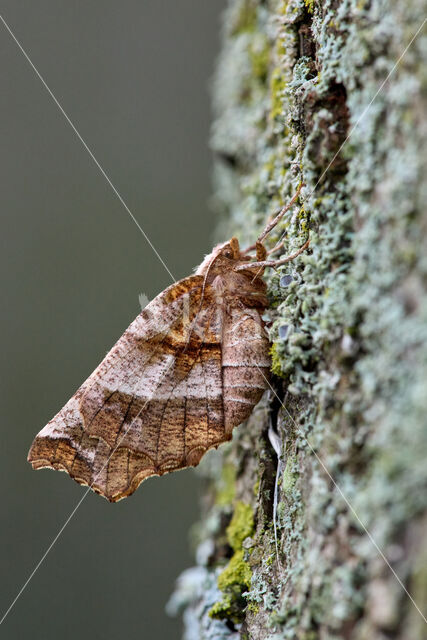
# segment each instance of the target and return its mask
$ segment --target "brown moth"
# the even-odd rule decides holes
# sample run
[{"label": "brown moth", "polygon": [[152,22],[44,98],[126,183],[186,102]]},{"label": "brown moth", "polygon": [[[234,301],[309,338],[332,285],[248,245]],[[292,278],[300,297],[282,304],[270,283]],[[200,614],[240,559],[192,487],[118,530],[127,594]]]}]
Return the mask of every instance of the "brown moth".
[{"label": "brown moth", "polygon": [[[230,439],[234,428],[248,418],[266,388],[270,365],[269,346],[262,315],[267,306],[266,286],[261,277],[265,267],[283,264],[299,255],[308,245],[308,240],[297,253],[281,260],[269,261],[262,241],[296,200],[301,186],[288,206],[281,210],[253,246],[241,252],[236,237],[214,248],[193,275],[172,285],[162,292],[140,313],[96,369],[61,410],[34,439],[27,458],[35,470],[46,467],[68,472],[73,479],[114,502],[132,494],[145,478],[197,465],[206,451]],[[256,248],[256,262],[249,254]]]}]

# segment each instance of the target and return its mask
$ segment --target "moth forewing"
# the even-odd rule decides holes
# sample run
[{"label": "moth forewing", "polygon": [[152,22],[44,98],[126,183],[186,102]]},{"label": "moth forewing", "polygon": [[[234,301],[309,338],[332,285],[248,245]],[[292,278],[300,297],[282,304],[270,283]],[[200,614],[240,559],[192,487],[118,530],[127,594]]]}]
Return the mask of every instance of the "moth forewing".
[{"label": "moth forewing", "polygon": [[[232,429],[248,417],[262,392],[254,363],[268,370],[268,343],[258,309],[246,307],[236,288],[235,278],[246,283],[246,276],[234,273],[236,244],[230,260],[217,247],[207,259],[198,273],[174,284],[159,295],[140,313],[99,366],[65,406],[36,437],[28,455],[34,468],[48,467],[66,471],[79,483],[88,485],[112,502],[131,494],[144,479],[197,464],[205,452],[230,438]],[[245,297],[253,287],[248,281],[243,292]]]},{"label": "moth forewing", "polygon": [[[267,305],[266,286],[261,277],[265,266],[273,266],[273,261],[265,261],[267,253],[261,241],[267,235],[265,230],[255,244],[257,264],[249,256],[250,248],[242,253],[236,238],[216,247],[202,262],[195,274],[171,285],[146,306],[91,375],[62,409],[35,438],[29,451],[28,460],[35,469],[46,467],[66,471],[74,479],[114,502],[129,495],[148,477],[196,465],[207,450],[231,438],[232,429],[247,419],[266,388],[270,366],[269,345],[262,316]],[[268,227],[268,233],[282,216],[282,211]]]}]

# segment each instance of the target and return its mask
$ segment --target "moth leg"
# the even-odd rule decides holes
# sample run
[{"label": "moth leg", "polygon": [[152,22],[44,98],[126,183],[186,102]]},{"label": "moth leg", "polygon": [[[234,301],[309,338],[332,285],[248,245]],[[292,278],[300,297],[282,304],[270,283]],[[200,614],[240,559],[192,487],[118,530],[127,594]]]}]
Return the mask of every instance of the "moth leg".
[{"label": "moth leg", "polygon": [[[301,248],[292,254],[284,258],[277,260],[267,260],[256,262],[249,263],[251,268],[256,267],[263,269],[269,267],[275,268],[293,260],[306,250],[310,244],[310,240],[308,239]],[[243,265],[236,267],[235,271],[239,271],[247,268],[247,265]]]},{"label": "moth leg", "polygon": [[288,204],[283,207],[276,215],[273,219],[266,227],[262,233],[259,237],[257,241],[260,242],[271,232],[281,219],[286,212],[291,208],[298,198],[302,188],[305,186],[304,183],[301,182],[296,192]]},{"label": "moth leg", "polygon": [[281,209],[279,211],[267,225],[264,230],[258,238],[256,242],[245,250],[241,255],[245,255],[256,248],[258,243],[262,243],[265,238],[275,227],[279,222],[286,212],[291,208],[298,198],[301,190],[305,185],[302,181],[296,191],[290,202]]}]

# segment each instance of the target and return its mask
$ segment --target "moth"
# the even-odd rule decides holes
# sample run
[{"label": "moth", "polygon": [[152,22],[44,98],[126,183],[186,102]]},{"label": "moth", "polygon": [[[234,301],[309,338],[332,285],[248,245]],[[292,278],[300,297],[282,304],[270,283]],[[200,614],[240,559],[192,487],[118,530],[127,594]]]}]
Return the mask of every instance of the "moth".
[{"label": "moth", "polygon": [[293,198],[267,226],[254,245],[242,252],[236,238],[215,247],[192,275],[168,287],[145,307],[94,371],[61,410],[36,436],[27,457],[34,469],[49,468],[65,471],[76,481],[113,502],[131,495],[146,478],[197,465],[206,451],[230,439],[234,428],[246,420],[266,389],[270,366],[269,343],[262,316],[267,306],[266,287],[262,277],[265,268],[278,266],[292,260],[308,247],[309,240],[294,254],[280,260],[267,260],[268,255],[278,250],[283,242],[267,252],[263,241],[298,197],[302,184]]}]

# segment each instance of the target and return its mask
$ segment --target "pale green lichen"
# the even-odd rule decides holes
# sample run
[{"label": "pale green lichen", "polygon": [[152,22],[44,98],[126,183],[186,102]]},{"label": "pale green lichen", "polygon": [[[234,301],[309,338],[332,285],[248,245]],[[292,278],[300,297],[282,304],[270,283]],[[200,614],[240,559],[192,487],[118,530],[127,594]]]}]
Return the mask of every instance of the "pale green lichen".
[{"label": "pale green lichen", "polygon": [[282,70],[277,66],[271,73],[270,87],[271,101],[270,117],[272,120],[283,116],[283,107],[286,85],[286,80]]},{"label": "pale green lichen", "polygon": [[269,68],[270,52],[269,44],[267,39],[263,38],[258,41],[251,42],[249,49],[249,54],[251,62],[253,76],[263,83],[266,80]]},{"label": "pale green lichen", "polygon": [[289,495],[296,482],[298,478],[298,474],[296,462],[295,457],[289,456],[286,463],[282,478],[282,486],[283,492],[287,495]]},{"label": "pale green lichen", "polygon": [[231,26],[230,30],[232,37],[243,33],[251,33],[255,31],[257,18],[257,3],[253,0],[240,0],[233,5],[233,14],[231,14]]},{"label": "pale green lichen", "polygon": [[[236,431],[224,463],[236,467],[235,489],[208,510],[218,525],[205,530],[207,541],[218,550],[207,573],[215,572],[223,561],[227,524],[233,500],[244,503],[254,519],[254,531],[234,549],[221,586],[239,585],[234,595],[219,590],[216,602],[228,622],[244,620],[239,637],[268,640],[324,637],[380,640],[386,634],[401,640],[421,637],[419,618],[315,455],[322,461],[380,547],[393,555],[395,568],[420,604],[426,597],[422,544],[427,504],[427,433],[425,428],[427,367],[426,224],[421,177],[425,172],[425,131],[420,124],[427,84],[423,63],[425,40],[419,37],[369,108],[370,101],[425,16],[421,0],[383,2],[288,0],[271,2],[230,0],[225,38],[214,89],[216,114],[212,143],[218,155],[215,171],[215,207],[222,214],[221,239],[235,232],[244,244],[251,244],[267,218],[292,195],[301,177],[306,183],[303,208],[291,210],[268,241],[271,247],[286,228],[286,254],[296,250],[310,232],[310,250],[297,260],[268,275],[273,367],[287,408],[272,413],[286,436],[286,467],[279,484],[277,559],[272,523],[272,499],[277,462],[267,441],[268,416],[261,408],[248,425]],[[364,117],[331,167],[330,162],[360,115]],[[380,621],[377,603],[383,593],[391,612]],[[250,5],[249,20],[232,21]],[[288,287],[281,286],[280,277],[285,273],[293,277]],[[211,473],[212,483],[216,488],[220,474]],[[279,328],[286,325],[286,337],[280,337]],[[268,42],[270,55],[262,48]]]}]

